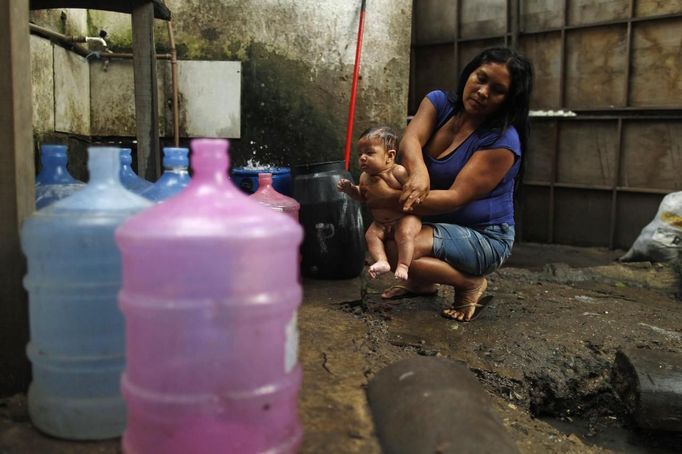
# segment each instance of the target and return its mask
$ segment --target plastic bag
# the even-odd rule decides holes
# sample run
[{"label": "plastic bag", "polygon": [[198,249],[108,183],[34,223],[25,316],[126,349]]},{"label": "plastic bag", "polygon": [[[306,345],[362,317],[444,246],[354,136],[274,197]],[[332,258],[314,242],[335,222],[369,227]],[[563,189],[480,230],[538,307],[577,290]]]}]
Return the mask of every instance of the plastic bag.
[{"label": "plastic bag", "polygon": [[682,258],[682,191],[668,194],[663,199],[654,220],[644,227],[628,252],[618,259],[622,262],[644,261],[661,262],[671,262]]}]

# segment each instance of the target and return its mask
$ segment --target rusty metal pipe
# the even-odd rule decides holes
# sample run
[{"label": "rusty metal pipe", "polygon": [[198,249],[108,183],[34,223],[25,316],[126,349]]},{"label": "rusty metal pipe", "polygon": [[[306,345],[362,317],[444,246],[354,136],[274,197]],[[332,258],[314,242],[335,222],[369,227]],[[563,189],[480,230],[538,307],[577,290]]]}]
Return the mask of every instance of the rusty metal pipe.
[{"label": "rusty metal pipe", "polygon": [[[101,52],[96,53],[76,43],[86,41],[86,38],[93,39],[89,37],[67,36],[35,24],[29,23],[31,33],[44,38],[49,39],[54,42],[61,45],[67,49],[72,50],[78,54],[89,59],[95,58],[102,59],[133,59],[133,53]],[[172,54],[156,54],[157,59],[166,60],[172,60]]]},{"label": "rusty metal pipe", "polygon": [[174,142],[174,147],[179,147],[179,118],[178,95],[177,68],[177,52],[175,44],[172,21],[168,20],[167,23],[171,59],[170,57],[171,64],[172,86],[172,104],[173,120]]},{"label": "rusty metal pipe", "polygon": [[70,37],[32,23],[29,23],[30,32],[35,35],[40,36],[58,44],[65,48],[73,51],[79,55],[86,57],[91,53],[88,49],[76,43],[79,37]]}]

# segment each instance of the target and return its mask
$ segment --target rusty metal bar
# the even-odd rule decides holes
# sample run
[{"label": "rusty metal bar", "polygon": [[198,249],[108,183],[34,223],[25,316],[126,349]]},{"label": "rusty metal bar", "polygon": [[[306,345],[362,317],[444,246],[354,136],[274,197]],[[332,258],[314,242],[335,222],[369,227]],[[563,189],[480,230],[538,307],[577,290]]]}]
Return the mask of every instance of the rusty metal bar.
[{"label": "rusty metal bar", "polygon": [[623,120],[619,118],[617,125],[617,143],[616,166],[613,179],[610,218],[609,241],[609,249],[614,249],[615,237],[616,226],[618,223],[617,213],[618,185],[620,182],[621,167],[623,151]]},{"label": "rusty metal bar", "polygon": [[[537,187],[552,187],[564,189],[594,190],[597,191],[612,191],[614,188],[608,185],[593,185],[573,183],[555,183],[539,181],[528,181],[524,180],[523,184],[528,186]],[[676,189],[660,189],[635,187],[617,186],[616,189],[618,192],[627,193],[646,194],[665,195]]]},{"label": "rusty metal bar", "polygon": [[628,9],[628,16],[629,20],[627,24],[626,47],[626,54],[625,61],[626,59],[625,78],[625,85],[623,105],[627,107],[629,105],[631,85],[631,81],[632,53],[632,33],[633,26],[632,22],[634,11],[634,4],[635,0],[629,0]]},{"label": "rusty metal bar", "polygon": [[[641,115],[636,114],[630,115],[580,115],[572,117],[560,117],[561,120],[568,121],[583,121],[606,120],[616,120],[620,119],[629,120],[682,120],[682,113],[677,109],[670,109],[671,115]],[[556,117],[546,116],[532,116],[534,122],[539,121],[550,121],[558,118]]]},{"label": "rusty metal bar", "polygon": [[460,25],[461,3],[459,0],[455,0],[454,23],[454,48],[453,50],[455,62],[455,77],[459,78],[458,77],[460,72],[459,53],[460,31]]},{"label": "rusty metal bar", "polygon": [[[550,183],[548,215],[548,243],[554,243],[554,224],[556,201],[556,196],[555,189],[558,177],[559,144],[560,142],[560,120],[556,118],[552,152],[550,176]],[[560,62],[559,103],[562,109],[565,105],[565,101],[566,57],[566,31],[562,28],[561,35]],[[568,14],[568,1],[564,0],[563,5],[563,24],[566,25]]]},{"label": "rusty metal bar", "polygon": [[[618,224],[618,188],[621,173],[623,156],[623,118],[618,118],[617,129],[617,143],[616,166],[614,175],[611,202],[609,240],[609,249],[614,249],[615,242],[616,228]],[[630,93],[631,60],[632,56],[632,21],[634,10],[634,0],[629,0],[628,9],[628,16],[626,44],[626,53],[625,84],[623,96],[623,105],[627,107],[629,105]]]},{"label": "rusty metal bar", "polygon": [[510,25],[511,41],[511,45],[514,49],[518,49],[519,43],[520,19],[520,5],[519,0],[510,0]]},{"label": "rusty metal bar", "polygon": [[[567,30],[577,30],[606,27],[607,26],[626,25],[634,23],[650,22],[666,20],[682,19],[682,13],[673,13],[673,14],[639,17],[632,17],[628,19],[624,19],[596,22],[585,24],[565,25],[561,27],[549,28],[541,30],[519,32],[521,36],[525,36],[546,34],[560,32]],[[460,42],[482,41],[486,40],[504,39],[507,33],[501,34],[481,35],[474,37],[466,37],[457,39]],[[423,47],[450,44],[450,42],[433,41],[431,42],[415,44],[415,47]]]},{"label": "rusty metal bar", "polygon": [[560,140],[560,122],[557,118],[555,121],[555,127],[552,150],[550,175],[549,192],[548,223],[547,243],[553,243],[554,239],[555,190],[557,181],[558,167],[559,144]]},{"label": "rusty metal bar", "polygon": [[505,0],[505,26],[504,43],[505,47],[510,47],[510,32],[511,26],[510,21],[511,15],[510,11],[511,5],[511,0]]}]

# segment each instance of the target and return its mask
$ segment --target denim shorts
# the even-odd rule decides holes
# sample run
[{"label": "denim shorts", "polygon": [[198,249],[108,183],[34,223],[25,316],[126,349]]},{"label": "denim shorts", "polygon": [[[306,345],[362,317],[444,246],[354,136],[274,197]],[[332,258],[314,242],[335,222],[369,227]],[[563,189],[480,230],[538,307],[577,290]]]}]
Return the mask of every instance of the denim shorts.
[{"label": "denim shorts", "polygon": [[515,227],[505,223],[501,224],[478,227],[466,227],[453,224],[423,222],[433,227],[433,256],[446,262],[456,269],[469,274],[479,276],[490,274],[501,266],[511,253],[515,235]]}]

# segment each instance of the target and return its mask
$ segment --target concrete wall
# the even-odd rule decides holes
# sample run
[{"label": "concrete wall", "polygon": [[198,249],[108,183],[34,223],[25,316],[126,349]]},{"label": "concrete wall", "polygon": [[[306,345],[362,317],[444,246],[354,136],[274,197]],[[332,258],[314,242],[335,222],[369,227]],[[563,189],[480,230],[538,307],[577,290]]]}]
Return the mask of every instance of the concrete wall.
[{"label": "concrete wall", "polygon": [[[242,62],[241,140],[233,141],[232,156],[236,166],[253,157],[263,163],[284,165],[342,159],[356,46],[360,1],[316,0],[283,1],[275,0],[169,0],[165,2],[171,10],[179,59],[187,60],[237,60]],[[355,136],[370,124],[385,123],[401,129],[405,124],[408,90],[412,0],[376,0],[367,3],[360,77],[356,109]],[[126,15],[90,11],[89,34],[95,34],[101,29],[107,30],[112,48],[122,50],[130,46],[129,19]],[[165,25],[159,21],[155,30],[156,47],[161,51],[169,45]]]}]

